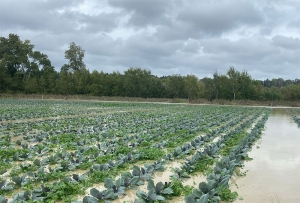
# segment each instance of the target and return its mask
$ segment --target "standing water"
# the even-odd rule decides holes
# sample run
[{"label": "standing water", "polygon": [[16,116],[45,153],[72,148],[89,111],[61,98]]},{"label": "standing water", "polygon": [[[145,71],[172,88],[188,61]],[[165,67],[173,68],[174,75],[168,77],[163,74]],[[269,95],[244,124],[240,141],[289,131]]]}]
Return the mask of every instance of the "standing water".
[{"label": "standing water", "polygon": [[232,191],[237,191],[239,195],[239,199],[234,202],[253,203],[280,203],[300,203],[300,129],[293,120],[291,116],[287,113],[285,109],[272,109],[272,113],[267,122],[266,123],[266,128],[260,141],[255,145],[253,147],[252,151],[248,154],[252,161],[245,162],[242,172],[246,172],[246,176],[242,177],[233,178],[231,187]]}]

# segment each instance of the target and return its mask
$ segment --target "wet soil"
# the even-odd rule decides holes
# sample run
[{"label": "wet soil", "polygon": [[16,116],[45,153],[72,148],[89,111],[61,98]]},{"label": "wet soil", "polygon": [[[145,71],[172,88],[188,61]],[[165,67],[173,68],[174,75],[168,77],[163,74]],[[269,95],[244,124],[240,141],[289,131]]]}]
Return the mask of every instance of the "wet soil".
[{"label": "wet soil", "polygon": [[300,203],[300,149],[299,145],[300,141],[300,130],[285,109],[274,109],[266,124],[266,128],[261,139],[253,148],[249,155],[254,160],[245,162],[245,166],[241,169],[241,173],[246,172],[246,176],[242,177],[233,177],[231,187],[232,191],[237,191],[239,195],[239,199],[234,202],[253,203],[267,203],[265,202],[283,203],[287,202],[292,203]]}]

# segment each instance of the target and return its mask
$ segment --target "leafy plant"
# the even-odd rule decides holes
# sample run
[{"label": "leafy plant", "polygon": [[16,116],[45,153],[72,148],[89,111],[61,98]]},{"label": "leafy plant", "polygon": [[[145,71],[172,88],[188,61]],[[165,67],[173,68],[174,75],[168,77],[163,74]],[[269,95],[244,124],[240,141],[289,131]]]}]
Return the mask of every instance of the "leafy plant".
[{"label": "leafy plant", "polygon": [[[192,192],[194,188],[193,186],[187,186],[189,185],[183,186],[183,185],[181,180],[179,179],[172,179],[172,183],[171,181],[170,186],[171,187],[173,191],[172,196],[179,196],[183,195],[186,196],[191,193],[192,193]],[[166,185],[169,183],[165,183]]]},{"label": "leafy plant", "polygon": [[238,198],[238,193],[236,192],[231,192],[231,191],[228,187],[222,186],[218,188],[218,192],[217,190],[219,197],[220,195],[221,200],[226,201],[232,201],[236,200],[237,196]]},{"label": "leafy plant", "polygon": [[173,193],[173,192],[172,188],[168,185],[161,182],[158,182],[155,186],[152,179],[151,179],[149,180],[148,181],[148,186],[147,184],[148,193],[138,190],[136,194],[139,199],[137,199],[136,198],[135,203],[152,202],[161,200],[165,200],[165,198],[161,195],[169,195]]},{"label": "leafy plant", "polygon": [[76,195],[75,194],[79,195],[83,195],[84,193],[84,189],[79,183],[75,182],[63,181],[59,181],[61,182],[56,182],[52,185],[48,186],[48,187],[50,190],[51,191],[47,193],[47,198],[48,198],[52,200],[69,200],[73,198],[72,195]]},{"label": "leafy plant", "polygon": [[163,150],[155,148],[141,148],[139,152],[140,154],[140,159],[145,160],[155,160],[159,159],[165,154]]},{"label": "leafy plant", "polygon": [[0,203],[8,203],[8,198],[7,200],[4,196],[0,195]]}]

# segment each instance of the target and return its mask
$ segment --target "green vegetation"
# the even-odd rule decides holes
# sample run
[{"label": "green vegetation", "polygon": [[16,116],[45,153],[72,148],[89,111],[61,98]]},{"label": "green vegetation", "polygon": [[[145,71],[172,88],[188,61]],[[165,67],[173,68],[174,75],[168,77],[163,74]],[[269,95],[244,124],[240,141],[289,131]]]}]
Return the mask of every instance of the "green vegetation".
[{"label": "green vegetation", "polygon": [[156,160],[160,158],[165,154],[164,151],[156,148],[141,148],[139,152],[140,152],[140,159],[147,160]]},{"label": "green vegetation", "polygon": [[238,193],[236,192],[231,192],[231,190],[227,187],[219,187],[218,190],[218,194],[220,197],[222,201],[228,201],[232,202],[232,201],[236,200],[237,196],[238,198]]},{"label": "green vegetation", "polygon": [[[281,78],[261,81],[252,79],[246,70],[241,72],[232,67],[224,74],[219,74],[216,70],[213,74],[213,78],[204,78],[200,79],[193,75],[182,76],[177,74],[161,77],[154,76],[151,71],[140,68],[129,68],[122,74],[118,72],[109,73],[94,71],[90,72],[83,61],[85,52],[82,47],[72,42],[65,52],[65,57],[69,63],[62,65],[59,72],[56,71],[47,55],[34,50],[34,45],[28,40],[22,41],[18,35],[10,33],[8,37],[0,37],[0,93],[50,94],[73,95],[111,96],[149,98],[172,98],[178,102],[182,98],[193,100],[199,99],[214,100],[242,100],[275,101],[279,100],[290,101],[297,101],[300,97],[300,79],[284,80]],[[49,125],[44,127],[49,130]]]},{"label": "green vegetation", "polygon": [[171,189],[172,187],[173,192],[172,196],[186,196],[192,192],[194,188],[193,186],[188,186],[190,185],[183,186],[182,181],[178,179],[173,179],[171,185]]},{"label": "green vegetation", "polygon": [[46,197],[50,199],[50,202],[54,202],[58,200],[62,200],[64,202],[70,202],[74,199],[74,195],[84,195],[85,193],[84,189],[82,187],[79,183],[73,183],[65,181],[60,181],[62,182],[51,184],[53,185],[49,185],[49,189],[53,192],[49,192]]},{"label": "green vegetation", "polygon": [[[0,100],[0,139],[2,143],[0,153],[3,163],[1,167],[0,194],[25,202],[39,202],[42,198],[46,202],[71,202],[88,190],[83,202],[100,202],[112,200],[126,194],[128,190],[136,189],[143,184],[147,184],[147,191],[137,190],[136,195],[137,201],[144,201],[159,202],[166,201],[177,196],[197,198],[204,192],[211,191],[207,197],[211,201],[220,198],[229,200],[234,199],[235,193],[228,191],[227,187],[229,178],[237,165],[241,165],[240,155],[246,157],[245,149],[249,149],[252,144],[248,141],[253,141],[259,137],[258,129],[263,129],[263,123],[257,124],[253,133],[246,133],[256,120],[268,114],[268,109],[261,108],[216,106],[172,105],[161,104],[82,102],[66,101]],[[171,182],[158,182],[156,174],[166,171],[166,165],[174,161],[180,162],[180,166],[172,168]],[[193,185],[184,185],[184,181],[196,173],[207,175],[207,183],[200,183],[196,181]],[[198,196],[191,197],[191,193]]]},{"label": "green vegetation", "polygon": [[215,162],[215,159],[210,158],[212,157],[207,157],[207,156],[203,158],[196,162],[195,167],[194,172],[202,172],[203,174],[207,174],[211,172],[212,172],[212,166]]},{"label": "green vegetation", "polygon": [[245,132],[241,132],[243,133],[236,134],[225,142],[225,147],[221,149],[220,154],[220,155],[224,156],[228,156],[231,149],[239,143],[241,142],[241,140],[248,134]]}]

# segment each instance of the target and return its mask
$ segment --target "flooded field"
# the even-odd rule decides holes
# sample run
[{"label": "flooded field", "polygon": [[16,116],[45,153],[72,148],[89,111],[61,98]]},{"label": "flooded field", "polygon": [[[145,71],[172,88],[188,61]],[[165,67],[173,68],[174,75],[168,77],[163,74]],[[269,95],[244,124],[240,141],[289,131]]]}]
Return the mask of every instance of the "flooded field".
[{"label": "flooded field", "polygon": [[300,202],[300,146],[300,130],[285,109],[273,109],[271,115],[267,121],[265,130],[261,140],[255,145],[249,155],[254,160],[246,162],[241,172],[246,172],[246,176],[242,177],[234,177],[236,185],[232,184],[231,189],[238,192],[240,199],[234,202],[253,203],[263,203],[267,202],[282,203],[296,203]]},{"label": "flooded field", "polygon": [[[300,110],[292,109],[273,109],[262,107],[191,105],[173,104],[119,103],[44,101],[32,101],[0,100],[0,201],[14,203],[23,200],[34,202],[41,199],[45,202],[64,202],[73,203],[109,201],[119,203],[128,202],[167,202],[171,203],[182,202],[228,202],[236,197],[235,193],[230,193],[235,197],[228,197],[228,186],[239,194],[237,202],[300,202],[298,180],[300,180],[299,153],[300,129],[295,122],[300,123]],[[235,169],[239,170],[244,176],[236,176]],[[253,160],[245,162],[248,153]],[[244,162],[245,166],[241,169],[235,168]]]}]

